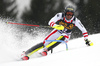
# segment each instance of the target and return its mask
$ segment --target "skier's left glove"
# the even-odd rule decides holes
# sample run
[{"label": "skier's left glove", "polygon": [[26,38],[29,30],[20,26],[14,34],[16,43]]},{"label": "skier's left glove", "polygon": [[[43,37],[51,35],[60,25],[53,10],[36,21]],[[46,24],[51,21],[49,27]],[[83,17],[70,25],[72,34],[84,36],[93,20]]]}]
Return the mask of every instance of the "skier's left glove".
[{"label": "skier's left glove", "polygon": [[93,44],[90,40],[86,39],[85,38],[86,45],[89,46],[93,46]]}]

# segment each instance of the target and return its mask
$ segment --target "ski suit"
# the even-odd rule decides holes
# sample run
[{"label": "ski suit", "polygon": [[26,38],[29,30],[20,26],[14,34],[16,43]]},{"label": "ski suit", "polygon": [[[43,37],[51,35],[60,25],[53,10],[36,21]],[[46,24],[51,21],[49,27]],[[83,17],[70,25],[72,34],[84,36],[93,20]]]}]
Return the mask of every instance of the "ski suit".
[{"label": "ski suit", "polygon": [[[53,29],[53,31],[45,38],[44,43],[43,41],[44,46],[47,46],[50,42],[46,42],[45,40],[56,40],[59,36],[63,35],[65,38],[66,39],[62,39],[67,42],[68,42],[68,41],[70,38],[71,33],[74,26],[78,27],[81,31],[84,37],[84,39],[87,39],[88,38],[88,34],[86,29],[85,28],[82,24],[80,20],[74,16],[69,20],[68,21],[63,13],[58,13],[52,18],[51,19],[48,24],[49,25],[52,27],[56,25],[56,24],[61,25],[65,26],[64,27],[64,30],[61,30]],[[56,46],[52,46],[50,49],[54,47]],[[44,47],[46,48],[48,47]]]}]

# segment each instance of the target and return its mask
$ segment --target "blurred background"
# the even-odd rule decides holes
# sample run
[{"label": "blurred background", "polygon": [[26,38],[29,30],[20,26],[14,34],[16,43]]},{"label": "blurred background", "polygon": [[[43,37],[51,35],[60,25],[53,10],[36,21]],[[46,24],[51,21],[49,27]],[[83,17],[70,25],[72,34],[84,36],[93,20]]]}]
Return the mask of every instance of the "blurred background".
[{"label": "blurred background", "polygon": [[[48,25],[48,21],[57,13],[65,11],[64,10],[65,6],[70,5],[74,6],[74,7],[76,10],[75,16],[80,19],[82,23],[86,28],[89,34],[93,34],[98,33],[100,32],[100,0],[0,0],[0,17],[3,18],[11,19],[11,20],[19,23],[30,24],[39,25],[46,26]],[[74,38],[79,36],[83,36],[82,35],[79,30],[78,31],[76,27],[73,31],[72,37],[73,35],[74,37]],[[28,30],[28,32],[32,32],[34,28],[36,29],[35,27],[30,27],[26,26],[23,28],[27,28]],[[48,29],[50,28],[46,28],[44,29]],[[36,28],[38,29],[40,28]]]}]

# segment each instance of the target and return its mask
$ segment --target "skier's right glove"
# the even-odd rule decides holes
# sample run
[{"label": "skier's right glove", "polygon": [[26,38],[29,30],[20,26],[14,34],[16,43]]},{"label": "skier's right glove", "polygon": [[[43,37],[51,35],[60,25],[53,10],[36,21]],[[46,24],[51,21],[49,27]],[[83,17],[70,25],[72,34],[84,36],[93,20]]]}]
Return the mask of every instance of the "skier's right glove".
[{"label": "skier's right glove", "polygon": [[92,46],[93,44],[90,40],[86,39],[85,41],[87,46]]},{"label": "skier's right glove", "polygon": [[59,30],[63,30],[64,28],[64,26],[60,25],[56,25],[53,27],[51,27],[56,29]]}]

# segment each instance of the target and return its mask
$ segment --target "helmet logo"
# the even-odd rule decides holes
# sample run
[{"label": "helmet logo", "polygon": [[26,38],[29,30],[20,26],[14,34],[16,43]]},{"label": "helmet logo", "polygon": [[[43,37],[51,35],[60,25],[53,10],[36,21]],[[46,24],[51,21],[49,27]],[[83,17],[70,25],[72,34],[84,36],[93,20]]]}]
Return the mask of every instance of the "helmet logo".
[{"label": "helmet logo", "polygon": [[66,8],[69,10],[73,10],[73,8]]}]

